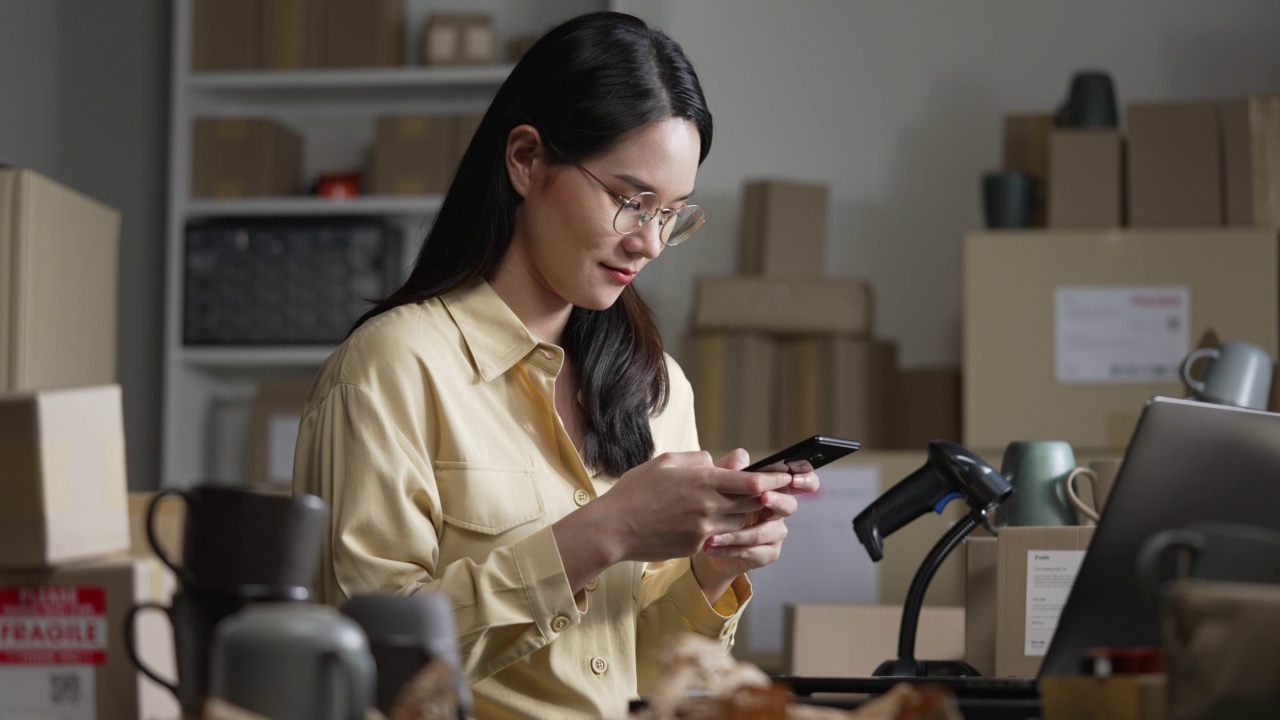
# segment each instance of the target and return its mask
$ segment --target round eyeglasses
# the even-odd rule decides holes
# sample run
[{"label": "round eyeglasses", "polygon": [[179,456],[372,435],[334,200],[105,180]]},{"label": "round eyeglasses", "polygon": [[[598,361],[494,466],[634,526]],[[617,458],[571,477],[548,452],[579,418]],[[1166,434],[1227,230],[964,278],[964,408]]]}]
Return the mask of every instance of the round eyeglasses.
[{"label": "round eyeglasses", "polygon": [[658,222],[660,241],[667,246],[676,246],[691,237],[705,223],[705,212],[700,206],[690,204],[677,209],[661,208],[659,198],[655,193],[646,191],[627,197],[616,192],[577,161],[571,158],[571,162],[609,194],[620,207],[612,220],[616,232],[625,235],[634,233],[656,218]]}]

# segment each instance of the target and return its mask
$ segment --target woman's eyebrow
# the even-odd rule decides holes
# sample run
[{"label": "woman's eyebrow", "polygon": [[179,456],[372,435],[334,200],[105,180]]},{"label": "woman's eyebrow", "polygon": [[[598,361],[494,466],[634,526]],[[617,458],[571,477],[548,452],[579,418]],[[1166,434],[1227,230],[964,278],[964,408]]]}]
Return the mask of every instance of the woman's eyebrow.
[{"label": "woman's eyebrow", "polygon": [[[658,194],[651,185],[629,174],[619,174],[614,176],[618,179],[634,187],[640,191]],[[682,202],[686,201],[692,197],[695,192],[691,192],[681,197],[676,198],[671,202]]]}]

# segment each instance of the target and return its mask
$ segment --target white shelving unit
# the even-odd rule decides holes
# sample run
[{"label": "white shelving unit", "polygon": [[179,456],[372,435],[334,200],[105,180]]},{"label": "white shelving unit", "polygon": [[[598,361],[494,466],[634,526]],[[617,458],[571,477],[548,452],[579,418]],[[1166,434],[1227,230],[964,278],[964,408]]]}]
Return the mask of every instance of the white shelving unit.
[{"label": "white shelving unit", "polygon": [[[365,168],[377,114],[481,112],[512,67],[507,64],[473,67],[423,67],[416,64],[421,29],[430,13],[455,8],[445,0],[406,0],[405,66],[396,68],[273,70],[195,73],[190,70],[193,0],[173,0],[168,196],[167,200],[163,420],[160,487],[186,487],[206,481],[239,483],[247,480],[249,463],[249,416],[259,381],[274,377],[310,378],[334,348],[330,346],[187,346],[182,343],[184,231],[189,222],[207,219],[377,217],[396,223],[404,232],[406,262],[410,262],[442,198],[437,195],[403,197],[365,196],[338,201],[305,196],[220,200],[190,197],[192,126],[196,117],[272,117],[290,126],[304,137],[303,171],[307,179],[321,172]],[[586,11],[617,8],[618,0],[468,0],[468,9],[492,14],[500,50],[509,37],[544,31],[563,20]]]}]

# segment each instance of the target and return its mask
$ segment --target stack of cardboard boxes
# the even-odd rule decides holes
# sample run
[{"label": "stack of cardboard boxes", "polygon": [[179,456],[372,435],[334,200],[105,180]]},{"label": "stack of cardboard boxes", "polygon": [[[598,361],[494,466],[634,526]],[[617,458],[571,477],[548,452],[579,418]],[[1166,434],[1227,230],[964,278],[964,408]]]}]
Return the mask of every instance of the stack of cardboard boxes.
[{"label": "stack of cardboard boxes", "polygon": [[[1029,172],[1046,182],[1043,230],[1004,230],[969,233],[964,249],[964,442],[971,447],[999,449],[1016,440],[1065,440],[1073,445],[1079,465],[1088,457],[1122,457],[1143,406],[1151,396],[1185,396],[1179,366],[1197,339],[1215,336],[1254,343],[1275,355],[1280,344],[1280,252],[1276,227],[1280,216],[1280,98],[1253,98],[1225,102],[1132,104],[1126,109],[1126,130],[1054,128],[1048,115],[1010,117],[1005,124],[1005,169]],[[966,540],[966,659],[985,675],[1032,676],[1037,672],[1053,628],[1027,614],[1039,557],[1051,558],[1055,567],[1078,566],[1092,538],[1091,527],[1021,527],[1003,529],[997,538],[977,537]]]},{"label": "stack of cardboard boxes", "polygon": [[959,416],[956,404],[933,400],[925,412],[904,414],[895,343],[875,337],[872,331],[872,292],[868,283],[860,279],[827,277],[824,273],[828,190],[822,185],[780,181],[760,181],[747,184],[742,219],[739,275],[724,277],[703,277],[698,280],[693,339],[693,374],[701,446],[721,450],[742,447],[756,451],[784,446],[817,433],[858,439],[868,448],[898,447],[909,433],[931,433],[930,423],[949,425],[936,436],[955,439],[957,430],[947,419],[949,409]]}]

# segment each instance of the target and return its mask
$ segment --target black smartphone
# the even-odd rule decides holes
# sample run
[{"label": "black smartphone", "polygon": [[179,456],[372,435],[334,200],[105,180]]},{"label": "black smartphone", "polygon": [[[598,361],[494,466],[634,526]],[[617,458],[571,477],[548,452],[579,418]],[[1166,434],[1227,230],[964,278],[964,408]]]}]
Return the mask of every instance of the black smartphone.
[{"label": "black smartphone", "polygon": [[854,452],[860,448],[860,443],[856,441],[826,436],[817,435],[804,440],[747,467],[745,471],[789,472],[793,474],[799,474],[811,472],[815,469]]}]

